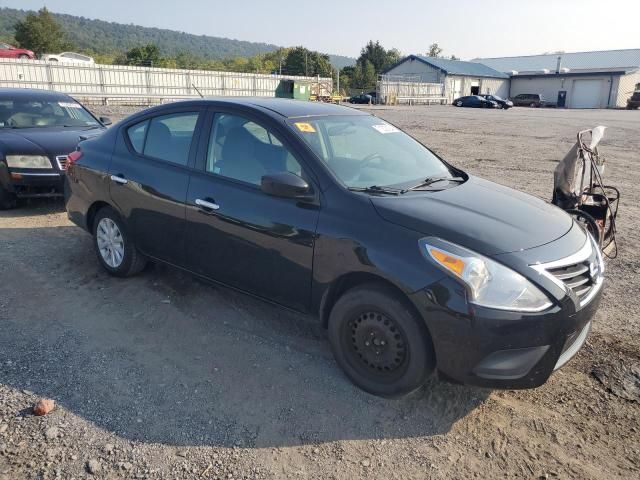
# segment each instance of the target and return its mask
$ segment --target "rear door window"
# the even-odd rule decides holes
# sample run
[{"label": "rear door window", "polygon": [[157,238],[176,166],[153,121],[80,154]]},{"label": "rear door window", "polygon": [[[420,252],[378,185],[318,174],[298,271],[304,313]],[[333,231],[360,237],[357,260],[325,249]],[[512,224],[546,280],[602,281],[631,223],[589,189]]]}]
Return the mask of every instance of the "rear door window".
[{"label": "rear door window", "polygon": [[182,112],[154,117],[127,128],[127,134],[134,150],[138,153],[157,159],[183,166],[187,166],[193,137],[199,116],[199,112]]}]

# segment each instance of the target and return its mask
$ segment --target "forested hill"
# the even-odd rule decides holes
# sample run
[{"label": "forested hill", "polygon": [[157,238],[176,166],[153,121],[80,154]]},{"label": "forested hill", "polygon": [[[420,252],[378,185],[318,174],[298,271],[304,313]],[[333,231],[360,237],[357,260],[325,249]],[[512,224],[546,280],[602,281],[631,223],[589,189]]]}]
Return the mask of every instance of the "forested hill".
[{"label": "forested hill", "polygon": [[[70,15],[52,13],[67,34],[69,39],[77,48],[90,52],[106,54],[125,51],[134,47],[151,43],[156,45],[164,55],[172,56],[181,53],[187,53],[205,59],[214,60],[238,57],[248,57],[277,50],[280,46],[264,43],[257,43],[225,38],[191,34],[170,30],[109,22]],[[14,33],[14,25],[26,16],[27,11],[8,8],[0,8],[0,38],[10,41]],[[355,59],[349,57],[330,55],[332,64],[338,68],[355,64]]]}]

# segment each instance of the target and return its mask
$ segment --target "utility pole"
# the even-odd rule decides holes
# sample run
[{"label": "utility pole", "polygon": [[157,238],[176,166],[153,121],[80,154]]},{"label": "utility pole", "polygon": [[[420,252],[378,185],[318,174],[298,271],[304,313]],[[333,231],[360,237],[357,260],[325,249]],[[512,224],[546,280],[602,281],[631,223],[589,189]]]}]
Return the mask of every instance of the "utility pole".
[{"label": "utility pole", "polygon": [[279,74],[281,77],[282,73],[282,53],[280,50],[279,57]]},{"label": "utility pole", "polygon": [[308,52],[305,51],[305,76],[308,76]]},{"label": "utility pole", "polygon": [[339,96],[341,96],[340,89],[340,71],[337,67],[336,69],[337,77],[337,92]]}]

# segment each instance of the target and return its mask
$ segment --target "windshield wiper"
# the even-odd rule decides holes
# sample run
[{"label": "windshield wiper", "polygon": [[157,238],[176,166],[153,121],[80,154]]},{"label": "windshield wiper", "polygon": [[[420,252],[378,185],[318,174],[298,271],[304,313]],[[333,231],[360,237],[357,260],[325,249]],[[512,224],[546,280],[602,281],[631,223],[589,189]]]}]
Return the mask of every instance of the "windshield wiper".
[{"label": "windshield wiper", "polygon": [[383,186],[372,185],[367,187],[349,187],[348,189],[351,191],[370,193],[384,194],[397,195],[401,194],[403,192],[402,190]]},{"label": "windshield wiper", "polygon": [[443,181],[447,181],[451,182],[462,183],[467,180],[462,177],[428,177],[423,181],[418,184],[406,189],[402,190],[401,193],[406,193],[406,192],[418,190],[422,188],[427,187],[435,183]]}]

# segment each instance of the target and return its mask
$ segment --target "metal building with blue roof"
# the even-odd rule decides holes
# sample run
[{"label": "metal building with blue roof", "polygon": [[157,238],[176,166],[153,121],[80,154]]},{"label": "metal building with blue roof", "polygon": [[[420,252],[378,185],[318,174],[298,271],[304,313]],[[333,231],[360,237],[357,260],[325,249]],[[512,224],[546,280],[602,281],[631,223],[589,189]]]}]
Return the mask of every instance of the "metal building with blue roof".
[{"label": "metal building with blue roof", "polygon": [[489,93],[506,98],[509,94],[509,75],[494,69],[481,63],[415,55],[409,55],[384,72],[384,78],[391,82],[395,79],[399,82],[404,79],[408,82],[416,82],[438,84],[442,84],[442,98],[449,103],[458,97],[465,95],[476,95],[482,93]]},{"label": "metal building with blue roof", "polygon": [[640,85],[640,49],[548,54],[516,57],[480,58],[469,61],[455,60],[414,55],[409,55],[385,71],[381,81],[383,94],[393,90],[411,92],[420,90],[410,86],[417,83],[430,84],[440,87],[440,99],[448,103],[461,96],[484,94],[493,94],[504,98],[530,94],[540,95],[547,105],[569,108],[621,108],[627,106],[627,100]]}]

